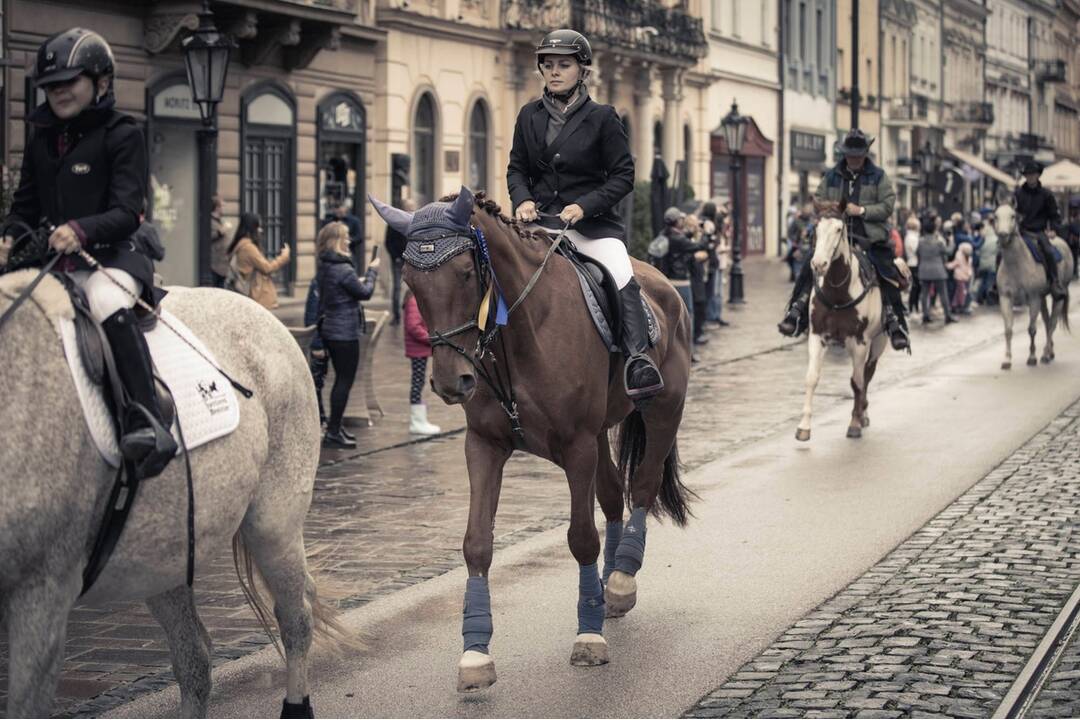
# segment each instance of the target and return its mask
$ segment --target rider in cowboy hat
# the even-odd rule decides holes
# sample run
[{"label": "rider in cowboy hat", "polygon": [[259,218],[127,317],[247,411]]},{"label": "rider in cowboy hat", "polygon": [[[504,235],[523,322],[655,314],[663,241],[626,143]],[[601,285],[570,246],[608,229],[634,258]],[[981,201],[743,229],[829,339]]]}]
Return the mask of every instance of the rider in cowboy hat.
[{"label": "rider in cowboy hat", "polygon": [[[899,273],[894,263],[895,252],[890,244],[886,224],[894,209],[895,195],[891,182],[883,169],[873,164],[867,156],[873,140],[856,127],[847,134],[840,146],[844,159],[825,174],[815,194],[815,202],[828,201],[838,202],[853,240],[866,251],[879,276],[884,302],[884,326],[894,349],[901,350],[910,347],[904,319],[903,301],[898,287]],[[777,326],[782,334],[795,337],[807,328],[809,300],[814,278],[809,263],[804,263],[783,321]]]},{"label": "rider in cowboy hat", "polygon": [[1048,226],[1056,227],[1060,220],[1060,215],[1054,195],[1038,181],[1043,169],[1041,163],[1029,161],[1024,164],[1022,171],[1025,181],[1015,192],[1015,208],[1020,217],[1019,228],[1022,233],[1037,240],[1051,295],[1054,301],[1066,297],[1067,290],[1058,274],[1052,245],[1046,233]]},{"label": "rider in cowboy hat", "polygon": [[546,85],[541,99],[524,105],[517,118],[507,173],[508,188],[517,220],[554,233],[571,224],[566,234],[579,251],[600,263],[612,274],[619,288],[623,318],[622,346],[626,360],[624,379],[628,397],[642,401],[664,388],[660,372],[648,355],[648,331],[640,292],[624,241],[626,233],[614,206],[633,189],[634,167],[626,132],[614,107],[591,101],[585,84],[593,58],[590,44],[582,34],[567,28],[548,33],[535,50],[537,64]]},{"label": "rider in cowboy hat", "polygon": [[[174,439],[163,423],[155,388],[149,351],[133,309],[137,297],[154,304],[153,263],[139,230],[145,202],[146,157],[143,137],[133,118],[116,111],[112,80],[115,69],[112,49],[100,34],[81,28],[73,28],[49,37],[38,49],[34,77],[35,85],[45,91],[47,100],[28,116],[36,129],[24,154],[20,183],[14,195],[9,218],[36,228],[43,220],[55,227],[49,238],[50,249],[65,255],[56,268],[67,272],[85,292],[92,316],[101,324],[110,343],[125,392],[122,414],[120,449],[142,479],[159,474],[178,449]],[[122,288],[74,253],[81,249],[93,257]]]}]

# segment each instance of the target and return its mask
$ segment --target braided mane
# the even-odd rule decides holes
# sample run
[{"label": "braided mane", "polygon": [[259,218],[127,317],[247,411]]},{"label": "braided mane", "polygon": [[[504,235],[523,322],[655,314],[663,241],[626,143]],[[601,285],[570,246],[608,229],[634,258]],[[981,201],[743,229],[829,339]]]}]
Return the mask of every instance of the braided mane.
[{"label": "braided mane", "polygon": [[[487,197],[485,191],[480,191],[474,194],[475,202],[474,206],[476,210],[481,210],[490,216],[499,220],[508,226],[516,233],[518,237],[525,240],[550,242],[546,234],[538,231],[527,229],[524,224],[515,218],[509,217],[503,214],[500,206],[493,200]],[[440,202],[452,202],[458,197],[458,193],[453,193],[439,199]]]}]

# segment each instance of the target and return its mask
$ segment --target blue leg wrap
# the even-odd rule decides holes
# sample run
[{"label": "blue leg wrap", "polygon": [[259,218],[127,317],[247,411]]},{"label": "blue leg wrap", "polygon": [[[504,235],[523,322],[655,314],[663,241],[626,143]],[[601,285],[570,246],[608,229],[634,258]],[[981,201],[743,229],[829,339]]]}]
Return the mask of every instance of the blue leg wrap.
[{"label": "blue leg wrap", "polygon": [[632,576],[636,575],[642,565],[645,547],[646,533],[646,519],[647,511],[643,506],[634,509],[623,531],[622,536],[615,554],[615,569]]},{"label": "blue leg wrap", "polygon": [[489,645],[493,632],[489,587],[487,577],[478,577],[467,578],[464,603],[462,632],[465,651],[472,650],[486,654],[489,653]]},{"label": "blue leg wrap", "polygon": [[595,563],[588,565],[579,566],[578,633],[591,633],[602,634],[605,612],[604,592],[598,572],[597,565]]},{"label": "blue leg wrap", "polygon": [[615,566],[616,550],[621,540],[623,529],[623,522],[620,520],[607,522],[604,549],[604,566],[602,578],[605,585]]}]

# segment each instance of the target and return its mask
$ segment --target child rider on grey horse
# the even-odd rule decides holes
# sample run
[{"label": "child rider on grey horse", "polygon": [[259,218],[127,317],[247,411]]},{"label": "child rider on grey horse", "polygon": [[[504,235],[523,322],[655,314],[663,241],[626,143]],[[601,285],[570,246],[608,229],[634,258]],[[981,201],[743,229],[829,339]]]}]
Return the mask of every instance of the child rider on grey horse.
[{"label": "child rider on grey horse", "polygon": [[[146,159],[142,135],[133,118],[116,111],[113,90],[114,56],[107,42],[98,33],[75,27],[48,38],[37,51],[34,83],[46,92],[47,101],[36,108],[27,119],[36,126],[25,155],[9,218],[37,228],[44,220],[54,227],[49,238],[50,249],[65,255],[55,268],[68,273],[85,292],[92,316],[101,324],[111,345],[127,401],[122,413],[121,452],[141,479],[160,474],[178,448],[163,422],[156,394],[149,351],[133,310],[136,296],[154,304],[153,263],[139,240],[133,238],[140,225],[145,199]],[[82,248],[94,258],[123,289],[74,253]]]},{"label": "child rider on grey horse", "polygon": [[553,234],[569,222],[571,229],[566,234],[579,251],[603,265],[611,273],[619,289],[623,319],[622,346],[626,358],[624,377],[627,395],[634,401],[644,400],[664,389],[660,372],[648,355],[648,330],[640,292],[625,244],[625,229],[613,207],[633,189],[634,167],[627,136],[615,108],[591,101],[585,84],[592,61],[591,45],[582,34],[568,28],[547,33],[536,50],[537,64],[546,85],[541,99],[524,105],[517,118],[507,173],[507,183],[517,220]]}]

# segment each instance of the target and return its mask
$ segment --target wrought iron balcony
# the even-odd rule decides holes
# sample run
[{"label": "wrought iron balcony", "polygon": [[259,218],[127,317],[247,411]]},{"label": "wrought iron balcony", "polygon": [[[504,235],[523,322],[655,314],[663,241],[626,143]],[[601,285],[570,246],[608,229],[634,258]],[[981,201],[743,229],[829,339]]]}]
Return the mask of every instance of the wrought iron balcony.
[{"label": "wrought iron balcony", "polygon": [[886,119],[893,121],[911,121],[926,120],[928,112],[928,102],[926,96],[915,95],[905,98],[891,98],[886,111]]},{"label": "wrought iron balcony", "polygon": [[615,48],[674,58],[686,62],[694,62],[707,54],[708,46],[704,33],[702,19],[691,16],[684,9],[665,7],[655,0],[570,0],[566,2],[551,2],[547,0],[503,0],[503,17],[506,28],[544,31],[560,27],[574,28],[586,35],[594,44],[602,43]]},{"label": "wrought iron balcony", "polygon": [[994,112],[992,103],[982,102],[955,103],[951,108],[948,116],[951,123],[967,125],[992,125],[994,121]]},{"label": "wrought iron balcony", "polygon": [[1052,60],[1036,61],[1035,69],[1037,81],[1043,83],[1058,83],[1066,81],[1066,64],[1064,60],[1060,59]]}]

